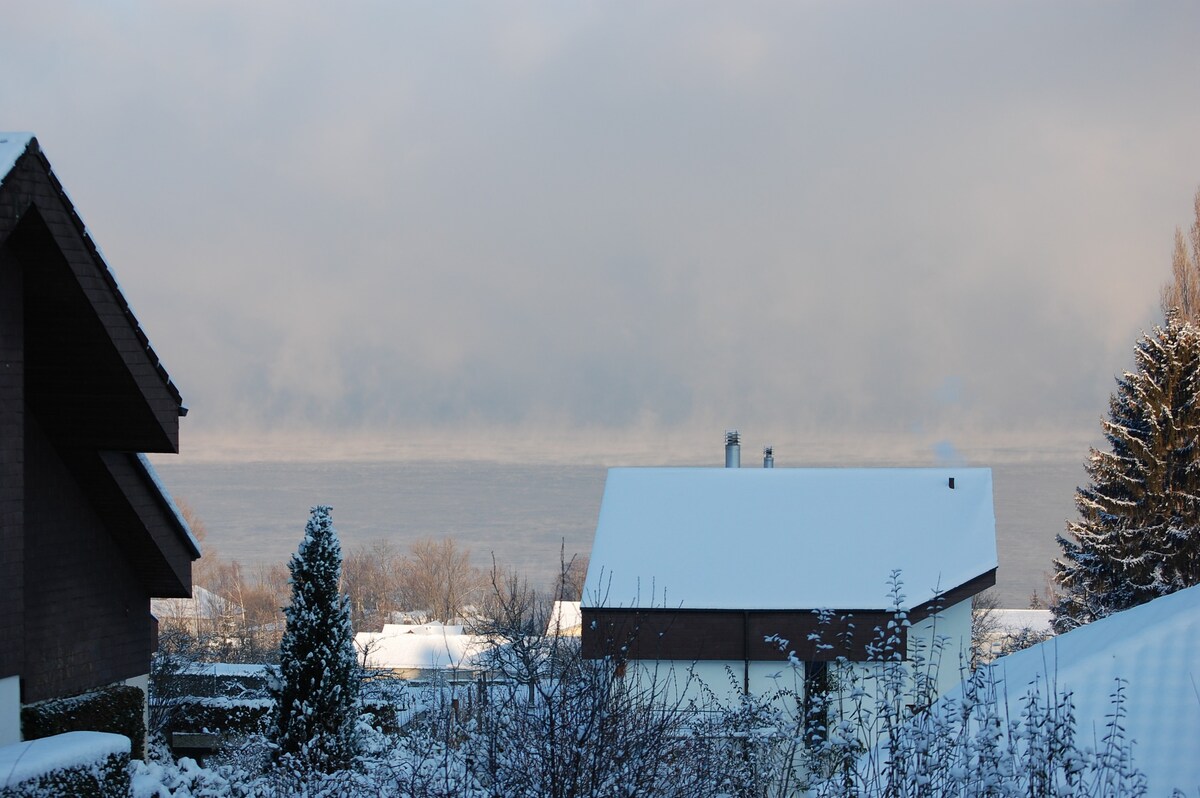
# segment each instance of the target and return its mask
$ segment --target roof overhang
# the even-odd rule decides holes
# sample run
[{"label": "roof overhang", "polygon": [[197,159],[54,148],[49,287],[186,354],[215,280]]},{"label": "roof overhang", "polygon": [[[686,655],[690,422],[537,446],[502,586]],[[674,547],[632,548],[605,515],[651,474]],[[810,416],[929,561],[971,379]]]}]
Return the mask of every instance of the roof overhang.
[{"label": "roof overhang", "polygon": [[169,598],[185,598],[191,596],[191,563],[201,555],[188,529],[154,479],[146,471],[137,454],[126,452],[71,450],[63,453],[68,466],[85,492],[90,503],[141,579],[149,596]]}]

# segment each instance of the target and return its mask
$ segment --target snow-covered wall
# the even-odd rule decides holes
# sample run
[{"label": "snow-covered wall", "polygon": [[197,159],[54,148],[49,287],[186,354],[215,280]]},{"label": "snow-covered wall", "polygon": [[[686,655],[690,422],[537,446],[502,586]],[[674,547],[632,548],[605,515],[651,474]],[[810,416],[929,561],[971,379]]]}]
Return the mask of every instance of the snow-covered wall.
[{"label": "snow-covered wall", "polygon": [[20,742],[21,738],[20,713],[20,680],[17,675],[0,679],[0,746],[8,745]]},{"label": "snow-covered wall", "polygon": [[[142,691],[143,698],[142,703],[143,724],[149,729],[149,714],[148,695],[150,678],[149,673],[127,679],[123,682],[128,686],[135,687]],[[144,758],[146,754],[144,750],[132,752],[132,756],[136,758]]]},{"label": "snow-covered wall", "polygon": [[1123,725],[1126,738],[1135,740],[1133,763],[1147,774],[1149,795],[1168,795],[1175,787],[1192,796],[1200,783],[1200,663],[1200,586],[1195,586],[1086,625],[1019,652],[999,658],[987,666],[999,684],[997,690],[1011,717],[1020,717],[1025,693],[1036,688],[1043,696],[1072,694],[1079,737],[1085,741],[1102,739],[1114,708],[1112,698],[1118,678],[1123,680],[1124,713]]},{"label": "snow-covered wall", "polygon": [[970,652],[972,621],[971,600],[961,602],[915,624],[909,629],[909,659],[920,652],[927,660],[929,647],[936,638],[940,638],[940,651],[936,656],[937,678],[937,691],[939,695],[957,686],[967,674]]}]

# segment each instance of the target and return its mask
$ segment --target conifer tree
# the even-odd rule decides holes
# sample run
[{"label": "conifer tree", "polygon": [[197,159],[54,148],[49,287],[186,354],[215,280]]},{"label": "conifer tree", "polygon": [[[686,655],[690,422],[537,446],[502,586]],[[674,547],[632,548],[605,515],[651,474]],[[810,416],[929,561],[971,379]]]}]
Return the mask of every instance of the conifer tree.
[{"label": "conifer tree", "polygon": [[1143,335],[1136,348],[1136,371],[1120,377],[1103,429],[1111,451],[1092,450],[1086,469],[1091,484],[1075,492],[1079,519],[1067,525],[1071,537],[1057,536],[1063,557],[1055,562],[1056,597],[1053,606],[1055,628],[1061,632],[1200,582],[1200,451],[1196,445],[1200,429],[1200,331],[1174,308],[1167,312],[1166,326]]},{"label": "conifer tree", "polygon": [[358,677],[348,600],[338,591],[343,557],[328,505],[313,507],[300,547],[290,562],[292,601],[284,611],[287,626],[279,651],[282,682],[277,703],[277,757],[291,755],[300,765],[327,773],[349,766],[356,752],[354,730],[358,700]]}]

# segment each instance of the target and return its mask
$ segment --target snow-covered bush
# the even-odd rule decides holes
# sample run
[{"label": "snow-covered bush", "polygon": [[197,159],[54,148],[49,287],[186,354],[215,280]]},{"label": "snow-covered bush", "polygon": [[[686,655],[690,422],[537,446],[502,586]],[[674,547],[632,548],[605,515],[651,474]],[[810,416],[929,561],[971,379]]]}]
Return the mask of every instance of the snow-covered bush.
[{"label": "snow-covered bush", "polygon": [[[937,636],[908,635],[899,575],[891,584],[895,609],[886,625],[861,632],[869,637],[870,662],[831,661],[817,679],[782,653],[777,694],[744,696],[734,707],[714,698],[726,690],[694,684],[690,673],[624,663],[619,657],[585,661],[574,647],[557,648],[555,666],[531,683],[512,681],[430,685],[419,693],[402,690],[406,722],[397,732],[381,730],[366,714],[357,719],[358,754],[343,767],[324,771],[271,767],[271,744],[254,735],[211,759],[207,770],[188,762],[134,767],[136,798],[390,795],[395,798],[596,798],[614,796],[689,798],[778,798],[807,794],[819,798],[935,796],[1060,796],[1104,798],[1145,794],[1145,780],[1133,762],[1133,748],[1123,729],[1127,706],[1124,682],[1114,682],[1109,724],[1097,734],[1077,728],[1073,695],[1056,690],[1052,679],[1031,686],[1021,701],[1011,701],[997,675],[1002,665],[983,666],[947,698],[934,696],[944,649]],[[855,634],[853,623],[825,612],[821,619],[844,635]],[[164,786],[162,792],[150,792],[155,778]],[[685,704],[674,696],[702,696]]]}]

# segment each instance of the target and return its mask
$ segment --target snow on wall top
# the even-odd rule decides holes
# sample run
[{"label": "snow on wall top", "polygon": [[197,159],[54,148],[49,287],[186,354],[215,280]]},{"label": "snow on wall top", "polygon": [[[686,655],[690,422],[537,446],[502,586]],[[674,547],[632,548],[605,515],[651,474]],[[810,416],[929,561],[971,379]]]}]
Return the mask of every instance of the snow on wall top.
[{"label": "snow on wall top", "polygon": [[[1011,718],[1020,717],[1022,698],[1034,682],[1045,699],[1049,682],[1061,695],[1072,691],[1077,722],[1077,740],[1088,746],[1103,738],[1117,677],[1127,680],[1125,734],[1136,742],[1133,752],[1134,764],[1148,776],[1148,795],[1168,795],[1174,787],[1190,792],[1200,785],[1200,757],[1196,757],[1200,727],[1200,586],[1193,587],[1073,630],[1030,648],[998,659],[989,666],[1008,689],[998,688],[996,694],[1007,697]],[[958,689],[947,694],[946,701],[962,694]]]},{"label": "snow on wall top", "polygon": [[890,609],[887,579],[893,570],[900,569],[908,609],[997,567],[991,470],[975,468],[881,469],[615,468],[609,470],[584,591],[584,606],[708,609]]},{"label": "snow on wall top", "polygon": [[25,151],[33,137],[33,133],[21,132],[0,132],[0,185],[12,169],[18,159]]},{"label": "snow on wall top", "polygon": [[98,764],[111,755],[130,754],[131,744],[129,738],[119,734],[83,731],[73,731],[51,736],[0,747],[0,788],[13,787],[58,769]]}]

